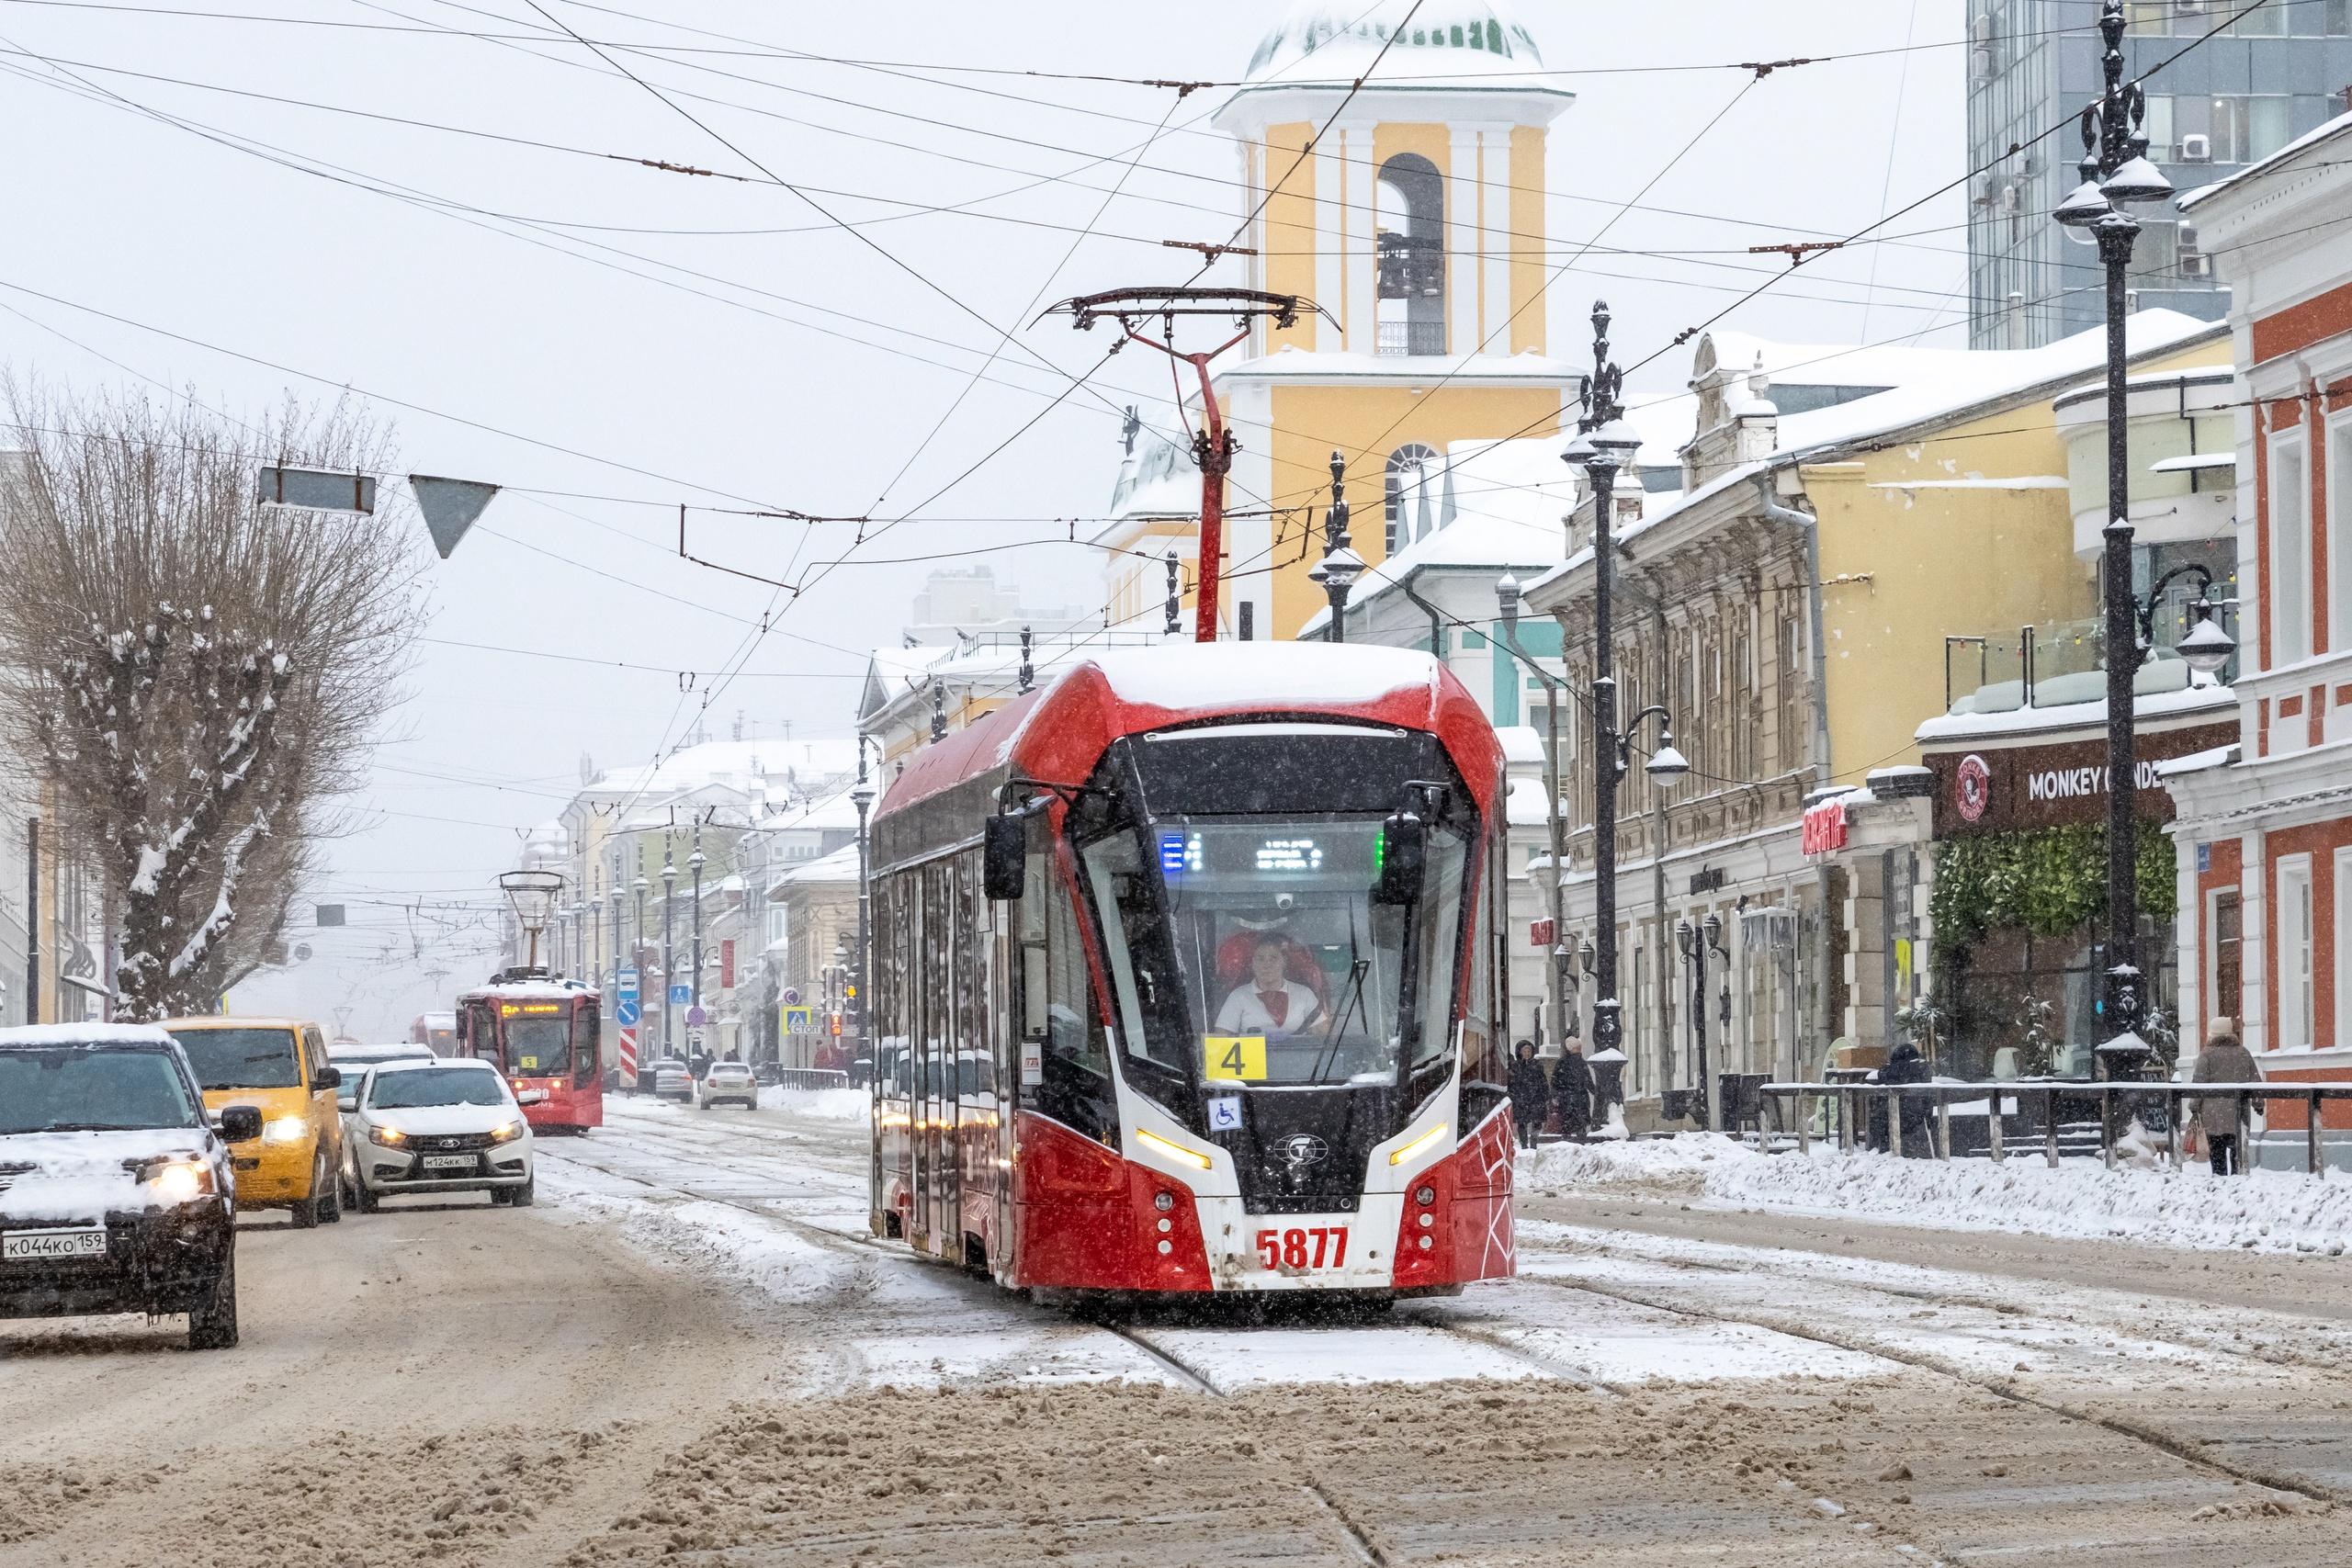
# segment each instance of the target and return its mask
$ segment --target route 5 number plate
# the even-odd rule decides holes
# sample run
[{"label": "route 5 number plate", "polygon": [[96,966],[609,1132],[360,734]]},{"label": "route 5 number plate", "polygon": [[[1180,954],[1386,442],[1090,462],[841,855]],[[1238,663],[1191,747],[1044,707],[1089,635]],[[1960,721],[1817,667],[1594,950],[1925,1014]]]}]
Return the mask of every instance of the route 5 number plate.
[{"label": "route 5 number plate", "polygon": [[1335,1269],[1343,1266],[1350,1236],[1347,1225],[1260,1230],[1254,1239],[1260,1260],[1268,1270],[1292,1274],[1329,1268]]}]

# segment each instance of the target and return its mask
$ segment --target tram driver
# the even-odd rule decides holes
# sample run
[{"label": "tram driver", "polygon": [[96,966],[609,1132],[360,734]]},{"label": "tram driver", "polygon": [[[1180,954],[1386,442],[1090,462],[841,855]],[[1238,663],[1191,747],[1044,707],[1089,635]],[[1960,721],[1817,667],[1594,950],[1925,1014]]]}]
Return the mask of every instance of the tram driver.
[{"label": "tram driver", "polygon": [[1260,935],[1251,948],[1249,976],[1227,995],[1215,1018],[1218,1034],[1284,1036],[1303,1033],[1323,1021],[1324,1010],[1314,989],[1288,977],[1291,942],[1278,932],[1267,931]]}]

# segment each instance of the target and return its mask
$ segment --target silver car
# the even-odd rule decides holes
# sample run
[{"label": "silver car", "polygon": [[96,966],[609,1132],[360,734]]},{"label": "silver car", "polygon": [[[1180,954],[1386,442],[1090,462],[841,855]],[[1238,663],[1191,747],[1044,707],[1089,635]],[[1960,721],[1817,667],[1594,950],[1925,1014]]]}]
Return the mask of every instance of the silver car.
[{"label": "silver car", "polygon": [[738,1104],[756,1111],[758,1088],[752,1070],[748,1065],[736,1061],[720,1061],[710,1064],[695,1087],[695,1103],[705,1111],[721,1102]]}]

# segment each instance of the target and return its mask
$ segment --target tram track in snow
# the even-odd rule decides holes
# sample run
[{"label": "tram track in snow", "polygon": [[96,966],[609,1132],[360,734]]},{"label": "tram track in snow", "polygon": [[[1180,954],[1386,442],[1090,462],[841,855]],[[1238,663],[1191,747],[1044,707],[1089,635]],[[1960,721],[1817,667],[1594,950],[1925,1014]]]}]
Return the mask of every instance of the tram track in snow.
[{"label": "tram track in snow", "polygon": [[[1264,1326],[1261,1319],[1243,1325],[1211,1317],[1211,1313],[1234,1311],[1233,1303],[1221,1300],[1206,1310],[1187,1302],[1161,1309],[1181,1321],[1141,1325],[1050,1310],[933,1259],[922,1258],[903,1243],[820,1226],[780,1212],[775,1200],[757,1201],[680,1180],[661,1179],[580,1156],[569,1146],[541,1154],[654,1190],[720,1204],[782,1225],[796,1235],[849,1257],[895,1259],[971,1285],[1008,1309],[1088,1325],[1121,1340],[1186,1389],[1219,1397],[1233,1391],[1212,1370],[1193,1363],[1158,1335],[1166,1332],[1248,1330]],[[1629,1387],[1597,1380],[1586,1371],[1474,1326],[1413,1311],[1407,1304],[1391,1322],[1306,1324],[1321,1332],[1360,1334],[1383,1342],[1423,1333],[1445,1336],[1500,1356],[1539,1376],[1575,1387],[1622,1396]],[[726,1122],[679,1129],[650,1129],[635,1121],[619,1135],[662,1146],[668,1158],[708,1158],[713,1150],[693,1134],[710,1133],[735,1144],[754,1145],[763,1159],[783,1161],[790,1157],[765,1145],[774,1134],[764,1128]],[[1287,1303],[1271,1296],[1250,1304],[1282,1309]],[[788,1135],[800,1145],[822,1143],[797,1132]],[[721,1171],[733,1180],[753,1173]]]},{"label": "tram track in snow", "polygon": [[1674,1299],[1668,1293],[1536,1273],[1520,1278],[1545,1289],[1587,1294],[1706,1324],[1745,1326],[1876,1359],[1964,1384],[2013,1405],[2119,1436],[2222,1478],[2249,1483],[2318,1503],[2352,1504],[2352,1492],[2325,1482],[2266,1466],[2238,1463],[2210,1451],[2206,1444],[2132,1417],[2091,1409],[2022,1387],[2015,1378],[1978,1372],[1926,1351],[1894,1345],[1865,1333],[1843,1333],[1766,1313],[1732,1313],[1711,1310]]}]

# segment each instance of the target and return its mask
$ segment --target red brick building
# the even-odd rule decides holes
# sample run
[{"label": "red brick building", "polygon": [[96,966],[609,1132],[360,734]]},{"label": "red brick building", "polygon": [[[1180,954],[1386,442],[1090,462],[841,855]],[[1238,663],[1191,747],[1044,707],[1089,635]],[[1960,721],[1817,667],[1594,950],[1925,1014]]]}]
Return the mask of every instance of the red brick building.
[{"label": "red brick building", "polygon": [[[2242,645],[2237,744],[2169,769],[2181,878],[2180,965],[2183,1017],[2234,1016],[2269,1077],[2352,1077],[2352,115],[2346,115],[2225,181],[2185,196],[2179,204],[2230,288],[2241,406],[2237,412]],[[2301,1130],[2300,1106],[2275,1105],[2271,1128]],[[2325,1125],[2352,1129],[2352,1103],[2336,1102]],[[2334,1163],[2352,1163],[2352,1139],[2331,1139]]]}]

